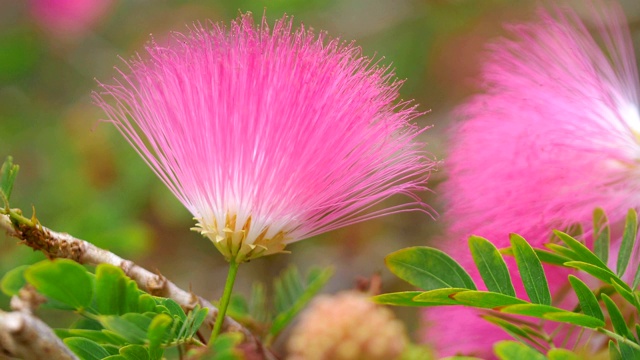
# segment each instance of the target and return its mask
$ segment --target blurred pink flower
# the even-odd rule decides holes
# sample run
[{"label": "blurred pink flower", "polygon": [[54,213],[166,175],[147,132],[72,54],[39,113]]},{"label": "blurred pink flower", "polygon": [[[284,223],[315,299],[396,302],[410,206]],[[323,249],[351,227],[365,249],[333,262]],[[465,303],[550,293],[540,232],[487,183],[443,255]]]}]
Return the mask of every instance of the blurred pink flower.
[{"label": "blurred pink flower", "polygon": [[93,27],[108,11],[114,2],[114,0],[29,0],[29,10],[32,16],[38,23],[41,27],[57,36],[75,36],[79,35]]},{"label": "blurred pink flower", "polygon": [[[553,13],[542,11],[538,22],[510,27],[513,38],[501,40],[490,46],[487,61],[483,69],[483,93],[475,96],[458,110],[461,120],[451,131],[451,148],[447,163],[449,178],[444,186],[444,195],[449,205],[446,215],[452,237],[462,239],[474,234],[486,237],[500,246],[508,246],[508,234],[514,232],[522,235],[534,246],[540,247],[549,240],[552,228],[563,229],[574,223],[581,223],[586,231],[590,231],[592,212],[597,207],[603,207],[613,223],[624,221],[627,209],[640,206],[640,126],[637,66],[624,14],[618,6],[594,1],[587,3],[593,35],[573,10],[557,8]],[[451,354],[467,334],[483,334],[474,341],[465,340],[465,349],[475,348],[488,354],[501,329],[488,325],[478,326],[461,318],[430,329],[444,355]],[[461,316],[456,310],[444,309],[437,317]],[[558,288],[566,278],[558,277],[553,287]],[[447,247],[466,247],[459,243],[449,243]]]},{"label": "blurred pink flower", "polygon": [[[258,27],[248,13],[233,21],[229,30],[218,24],[211,24],[210,29],[198,25],[186,34],[174,33],[168,45],[152,44],[146,48],[148,59],[137,58],[128,62],[129,74],[122,73],[115,85],[102,85],[104,92],[93,95],[97,103],[153,170],[193,215],[197,223],[195,230],[208,237],[226,258],[241,261],[282,251],[289,243],[350,224],[391,213],[414,210],[428,211],[414,192],[424,190],[432,164],[424,150],[424,145],[415,139],[421,130],[409,122],[421,114],[410,103],[395,104],[400,84],[388,70],[361,56],[359,48],[301,27],[292,32],[292,20],[284,17],[270,30],[264,18]],[[366,212],[383,200],[395,194],[408,195],[409,203]]]}]

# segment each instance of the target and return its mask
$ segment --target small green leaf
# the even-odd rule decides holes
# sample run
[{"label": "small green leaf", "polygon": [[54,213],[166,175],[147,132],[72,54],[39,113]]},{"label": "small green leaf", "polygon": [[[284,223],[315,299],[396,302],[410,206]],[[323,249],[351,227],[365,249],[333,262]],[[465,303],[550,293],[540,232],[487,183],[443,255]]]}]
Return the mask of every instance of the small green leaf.
[{"label": "small green leaf", "polygon": [[173,300],[166,298],[168,299],[163,299],[161,303],[164,306],[168,309],[170,315],[172,316],[176,316],[182,321],[186,320],[187,316],[184,311],[180,306],[180,305]]},{"label": "small green leaf", "polygon": [[486,308],[493,309],[505,306],[519,304],[526,304],[526,302],[520,299],[498,293],[479,291],[474,291],[470,290],[457,293],[451,296],[453,299],[461,304],[482,308]]},{"label": "small green leaf", "polygon": [[93,293],[93,279],[84,267],[70,260],[62,259],[57,259],[52,261],[46,260],[33,265],[25,271],[24,275],[27,281],[36,288],[38,292],[50,298],[68,305],[76,309],[83,309],[89,306],[91,302]]},{"label": "small green leaf", "polygon": [[406,292],[400,292],[383,294],[375,296],[371,298],[374,302],[383,305],[406,306],[414,306],[421,307],[426,306],[424,302],[415,301],[412,299],[424,292],[418,291],[408,291]]},{"label": "small green leaf", "polygon": [[138,307],[138,312],[144,313],[149,312],[155,312],[156,301],[154,299],[151,295],[144,293],[146,294],[143,294],[139,295],[137,309]]},{"label": "small green leaf", "polygon": [[640,285],[640,263],[639,263],[633,280],[632,287],[632,288],[637,289]]},{"label": "small green leaf", "polygon": [[157,315],[152,319],[151,323],[148,328],[147,334],[147,338],[149,342],[149,351],[152,358],[157,358],[153,355],[157,355],[161,350],[161,346],[169,335],[169,330],[172,323],[172,318],[166,314],[162,313]]},{"label": "small green leaf", "polygon": [[242,354],[236,347],[240,344],[242,340],[242,336],[238,333],[226,333],[219,336],[214,343],[212,347],[215,354],[215,360],[237,360],[242,359]]},{"label": "small green leaf", "polygon": [[595,295],[585,283],[578,278],[572,275],[569,275],[569,281],[575,292],[579,301],[582,312],[586,315],[588,315],[604,321],[604,315],[601,309],[597,299]]},{"label": "small green leaf", "polygon": [[129,346],[122,347],[119,351],[122,356],[128,360],[149,360],[149,353],[145,347],[140,345],[127,345]]},{"label": "small green leaf", "polygon": [[76,337],[71,337],[63,340],[64,344],[83,360],[100,360],[111,355],[103,347],[93,341],[87,339]]},{"label": "small green leaf", "polygon": [[601,294],[601,297],[606,307],[613,326],[615,332],[620,335],[629,338],[633,338],[633,336],[628,328],[623,316],[620,310],[610,297],[605,294]]},{"label": "small green leaf", "polygon": [[[549,264],[562,266],[565,262],[573,260],[571,258],[561,255],[557,253],[547,251],[540,249],[534,248],[534,251],[538,257],[541,262]],[[514,256],[512,248],[510,247],[506,248],[500,249],[500,253],[504,255]],[[565,247],[555,244],[547,244],[544,246],[558,247],[567,250],[572,254],[574,253]]]},{"label": "small green leaf", "polygon": [[515,296],[515,292],[508,269],[504,260],[495,246],[487,240],[481,237],[475,236],[469,237],[469,245],[473,259],[488,290],[511,296]]},{"label": "small green leaf", "polygon": [[611,278],[616,276],[609,270],[604,270],[601,268],[588,263],[577,261],[571,261],[564,264],[567,267],[574,268],[585,272],[611,285]]},{"label": "small green leaf", "polygon": [[421,293],[412,299],[416,302],[420,302],[424,304],[423,306],[450,305],[459,305],[460,303],[453,299],[453,295],[468,291],[468,289],[464,288],[443,288],[441,289],[431,290]]},{"label": "small green leaf", "polygon": [[519,304],[506,306],[497,310],[503,313],[522,315],[530,316],[540,318],[549,313],[553,313],[560,312],[564,311],[564,310],[551,306],[547,305],[535,304],[528,303],[526,304]]},{"label": "small green leaf", "polygon": [[531,247],[524,238],[516,234],[511,234],[510,238],[516,261],[525,289],[532,303],[547,305],[551,305],[551,297],[546,277],[540,261]]},{"label": "small green leaf", "polygon": [[462,288],[475,290],[476,286],[471,278],[465,270],[453,259],[448,255],[441,251],[430,247],[411,247],[396,251],[388,255],[385,259],[386,264],[390,271],[400,278],[419,288],[426,290],[431,290],[443,288]]},{"label": "small green leaf", "polygon": [[96,269],[95,294],[95,303],[98,313],[104,315],[118,315],[138,311],[139,292],[136,283],[127,277],[121,268],[107,264],[99,264]]},{"label": "small green leaf", "polygon": [[637,214],[634,209],[629,209],[626,218],[622,242],[619,250],[617,262],[617,272],[618,277],[623,277],[629,262],[634,245],[636,241],[638,227]]},{"label": "small green leaf", "polygon": [[556,312],[548,313],[543,316],[544,319],[552,320],[558,322],[562,322],[589,328],[593,329],[603,327],[605,326],[605,322],[597,318],[578,313],[566,311],[561,312]]},{"label": "small green leaf", "polygon": [[0,288],[2,292],[9,296],[17,295],[20,290],[26,285],[26,281],[24,277],[24,273],[31,265],[22,265],[7,272],[2,278],[0,284]]},{"label": "small green leaf", "polygon": [[548,243],[544,245],[544,246],[550,250],[555,254],[562,257],[566,258],[570,260],[575,260],[580,258],[578,254],[572,250],[565,246],[558,244],[552,243]]},{"label": "small green leaf", "polygon": [[499,359],[504,360],[524,359],[531,360],[547,360],[545,356],[537,351],[526,345],[518,342],[512,341],[500,341],[494,345],[494,350]]},{"label": "small green leaf", "polygon": [[617,346],[613,340],[609,340],[608,346],[609,350],[609,355],[611,360],[623,360],[622,353],[621,355],[620,351]]},{"label": "small green leaf", "polygon": [[[122,316],[103,315],[97,317],[101,324],[107,329],[112,331],[132,344],[144,344],[147,337],[147,329],[143,330],[135,323],[128,320]],[[132,314],[126,314],[131,316]]]},{"label": "small green leaf", "polygon": [[[276,315],[269,331],[270,336],[274,337],[282,331],[293,319],[313,298],[325,285],[333,275],[333,269],[329,268],[310,278],[311,282],[300,288],[298,290],[302,289],[302,292],[297,295],[297,297],[290,307]],[[289,284],[292,286],[299,286],[297,285]]]},{"label": "small green leaf", "polygon": [[629,340],[625,340],[627,341],[622,341],[618,343],[623,360],[624,359],[640,359],[640,350],[637,349],[637,344],[635,347],[631,345],[631,341]]},{"label": "small green leaf", "polygon": [[626,300],[631,304],[637,307],[638,307],[637,299],[634,293],[629,289],[627,285],[619,279],[615,278],[611,278],[611,284],[618,293]]},{"label": "small green leaf", "polygon": [[55,329],[56,335],[61,338],[80,337],[88,339],[93,341],[99,344],[110,344],[118,346],[122,346],[126,344],[126,340],[112,332],[107,330],[99,330],[77,329]]},{"label": "small green leaf", "polygon": [[610,228],[608,219],[603,209],[598,207],[594,212],[593,216],[594,248],[594,252],[602,261],[605,265],[608,261],[608,257],[610,244]]},{"label": "small green leaf", "polygon": [[581,358],[575,353],[567,349],[559,348],[553,348],[547,353],[547,357],[551,360],[581,360]]},{"label": "small green leaf", "polygon": [[267,322],[271,320],[271,314],[268,308],[267,301],[266,288],[263,282],[254,282],[253,285],[248,307],[249,309],[249,313],[253,319],[259,322]]},{"label": "small green leaf", "polygon": [[610,271],[606,265],[601,259],[592,252],[583,244],[577,240],[565,233],[555,230],[554,229],[554,234],[556,234],[570,249],[574,251],[577,256],[574,260],[585,262],[593,265],[607,271]]},{"label": "small green leaf", "polygon": [[528,332],[521,328],[521,327],[503,319],[498,317],[488,315],[484,315],[483,318],[489,322],[493,324],[498,326],[517,339],[522,338],[531,341],[535,340],[530,336]]},{"label": "small green leaf", "polygon": [[[11,156],[8,156],[4,163],[0,168],[0,192],[4,195],[0,198],[7,201],[10,199],[14,183],[17,176],[19,170],[19,166],[13,164],[13,160]],[[5,203],[4,205],[5,207],[10,206]]]}]

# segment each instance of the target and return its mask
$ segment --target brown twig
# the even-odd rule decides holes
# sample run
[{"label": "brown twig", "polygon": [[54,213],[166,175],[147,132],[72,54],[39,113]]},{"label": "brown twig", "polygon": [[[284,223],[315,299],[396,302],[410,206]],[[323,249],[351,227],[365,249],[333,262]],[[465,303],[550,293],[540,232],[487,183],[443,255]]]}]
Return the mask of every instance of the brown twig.
[{"label": "brown twig", "polygon": [[[175,301],[186,310],[191,310],[197,305],[208,308],[207,323],[211,328],[218,313],[218,309],[206,299],[180,288],[160,274],[153,273],[108,251],[97,247],[86,241],[78,239],[66,233],[59,233],[42,226],[34,219],[28,219],[21,216],[19,211],[11,210],[9,214],[0,214],[0,227],[6,230],[8,234],[21,240],[23,244],[42,252],[49,258],[64,258],[73,260],[81,264],[96,265],[104,263],[113,265],[122,268],[126,275],[135,281],[141,289],[155,296],[170,298]],[[245,346],[249,345],[251,351],[261,355],[265,359],[274,359],[275,357],[250,331],[236,321],[229,317],[225,317],[223,332],[241,332],[245,338]]]},{"label": "brown twig", "polygon": [[23,359],[73,360],[79,360],[65,345],[46,324],[28,312],[22,311],[5,312],[0,309],[0,354]]}]

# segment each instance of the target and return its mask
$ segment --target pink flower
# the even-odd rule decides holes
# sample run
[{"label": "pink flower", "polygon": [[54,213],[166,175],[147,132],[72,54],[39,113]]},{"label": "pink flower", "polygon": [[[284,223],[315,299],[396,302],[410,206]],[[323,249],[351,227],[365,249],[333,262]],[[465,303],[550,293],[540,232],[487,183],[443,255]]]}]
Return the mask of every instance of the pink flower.
[{"label": "pink flower", "polygon": [[[234,21],[229,29],[214,23],[210,29],[197,25],[186,34],[174,33],[168,45],[152,44],[146,48],[148,59],[137,58],[128,62],[129,74],[122,73],[115,85],[102,85],[104,92],[93,96],[109,118],[195,218],[197,231],[208,237],[226,258],[241,261],[279,252],[289,243],[357,222],[392,213],[413,210],[428,211],[414,192],[424,190],[432,162],[424,151],[424,145],[414,138],[422,131],[409,122],[421,114],[409,103],[395,104],[400,84],[389,72],[361,56],[358,48],[322,34],[316,35],[302,27],[292,32],[292,20],[283,16],[270,31],[265,19],[257,27],[249,13]],[[408,195],[409,203],[388,208],[374,208],[379,202],[395,194]]]},{"label": "pink flower", "polygon": [[53,32],[57,36],[76,36],[86,31],[92,27],[108,12],[114,1],[112,0],[29,0],[29,9],[32,16],[45,30]]},{"label": "pink flower", "polygon": [[[549,240],[552,229],[562,229],[579,222],[590,231],[592,212],[597,207],[604,208],[612,222],[622,222],[628,209],[640,206],[640,118],[638,110],[638,76],[629,31],[621,9],[596,1],[589,3],[593,36],[573,10],[557,9],[552,13],[541,11],[538,22],[510,27],[513,37],[499,41],[490,46],[487,61],[483,69],[483,93],[475,96],[458,110],[461,120],[451,131],[451,149],[447,164],[449,178],[443,188],[449,207],[446,215],[453,238],[465,239],[473,233],[495,241],[498,247],[508,246],[508,233],[514,232],[522,235],[534,246],[540,247]],[[440,336],[437,346],[450,349],[469,333],[481,333],[485,336],[466,342],[467,347],[489,352],[499,328],[486,325],[481,329],[462,320],[446,322],[451,334]],[[557,289],[567,278],[560,276],[550,284]],[[453,315],[455,310],[446,310],[437,316]],[[449,247],[467,247],[459,243],[450,243]],[[434,327],[430,332],[444,334]]]}]

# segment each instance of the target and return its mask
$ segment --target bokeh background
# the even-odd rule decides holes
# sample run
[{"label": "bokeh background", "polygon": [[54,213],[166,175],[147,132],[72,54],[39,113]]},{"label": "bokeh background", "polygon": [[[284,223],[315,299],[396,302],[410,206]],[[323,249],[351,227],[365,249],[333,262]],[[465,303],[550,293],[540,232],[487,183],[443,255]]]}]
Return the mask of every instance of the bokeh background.
[{"label": "bokeh background", "polygon": [[[415,99],[426,114],[417,121],[422,126],[433,126],[422,135],[435,159],[445,160],[431,177],[430,186],[435,191],[422,194],[424,200],[433,206],[434,214],[444,212],[437,186],[446,176],[446,131],[456,105],[477,90],[477,78],[486,42],[504,33],[503,24],[533,18],[536,1],[497,0],[239,0],[233,1],[141,0],[0,0],[0,158],[12,155],[21,168],[11,203],[29,213],[32,205],[44,226],[75,235],[161,273],[182,287],[214,300],[221,294],[227,265],[211,244],[200,235],[188,230],[194,224],[190,215],[157,178],[111,125],[98,121],[105,115],[91,102],[90,93],[97,88],[95,78],[107,82],[114,74],[114,66],[141,50],[152,34],[160,38],[172,30],[180,31],[196,21],[230,21],[241,11],[252,11],[257,18],[264,12],[271,21],[286,14],[294,16],[295,21],[349,41],[354,39],[364,53],[392,66],[399,78],[407,80],[401,90],[402,99]],[[341,229],[291,245],[292,254],[271,256],[253,261],[241,267],[236,290],[247,295],[253,281],[269,281],[290,264],[295,264],[304,272],[312,266],[334,266],[336,274],[325,291],[332,292],[352,288],[358,278],[382,274],[384,291],[408,290],[409,286],[395,279],[384,266],[384,255],[407,246],[432,244],[438,241],[457,241],[466,246],[462,239],[446,239],[443,221],[418,212],[393,215]],[[17,244],[17,240],[0,233],[0,276],[16,265],[42,260],[43,256]],[[624,0],[623,4],[637,41],[640,28],[640,1]],[[414,309],[397,309],[417,339],[419,318]],[[0,294],[0,308],[8,309],[8,298]],[[51,322],[63,324],[65,320],[51,315]],[[584,0],[575,0],[573,6],[583,6]]]}]

